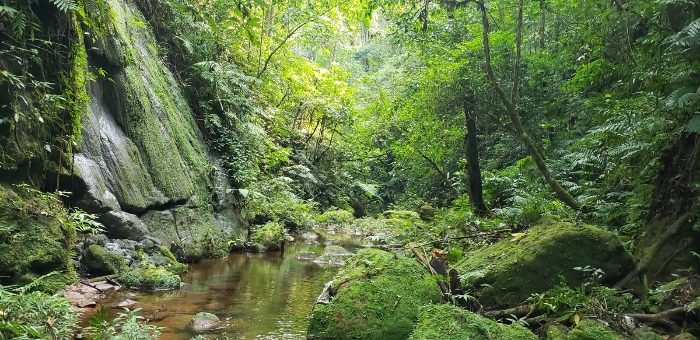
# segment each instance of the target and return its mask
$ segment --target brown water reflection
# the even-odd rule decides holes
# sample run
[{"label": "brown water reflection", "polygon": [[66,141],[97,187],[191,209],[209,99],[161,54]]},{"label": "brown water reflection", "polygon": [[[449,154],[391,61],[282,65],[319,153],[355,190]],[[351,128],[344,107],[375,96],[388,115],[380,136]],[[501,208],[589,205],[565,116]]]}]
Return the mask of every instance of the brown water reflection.
[{"label": "brown water reflection", "polygon": [[[187,285],[178,291],[155,293],[137,293],[126,291],[117,292],[103,302],[108,307],[128,298],[137,301],[136,307],[143,309],[138,314],[151,319],[152,324],[164,327],[161,339],[189,339],[196,335],[185,328],[194,314],[204,311],[216,314],[222,321],[222,327],[206,334],[207,339],[304,339],[308,322],[307,317],[314,301],[326,282],[331,279],[336,269],[324,269],[313,263],[299,261],[278,252],[261,254],[251,253],[235,253],[225,259],[202,262],[191,266],[189,272],[182,277]],[[309,250],[308,246],[296,243],[288,246],[284,254],[289,255],[301,250]],[[311,249],[319,252],[321,248]]]}]

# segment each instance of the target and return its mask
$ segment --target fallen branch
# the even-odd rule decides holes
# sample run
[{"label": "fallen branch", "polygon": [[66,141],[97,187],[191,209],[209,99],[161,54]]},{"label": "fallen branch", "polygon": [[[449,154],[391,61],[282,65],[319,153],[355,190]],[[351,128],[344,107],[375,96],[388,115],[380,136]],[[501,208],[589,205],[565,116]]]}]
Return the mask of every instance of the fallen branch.
[{"label": "fallen branch", "polygon": [[638,277],[647,271],[651,263],[660,250],[670,238],[678,232],[688,219],[690,213],[686,213],[678,218],[658,239],[654,244],[647,249],[645,254],[635,268],[625,277],[616,284],[617,288],[622,288],[630,282],[636,277]]},{"label": "fallen branch", "polygon": [[533,315],[538,316],[544,313],[539,307],[539,304],[535,303],[536,304],[525,304],[521,305],[511,308],[501,310],[497,310],[487,311],[483,313],[483,316],[495,319],[497,320],[500,319],[512,317],[514,316],[518,318],[529,318]]},{"label": "fallen branch", "polygon": [[108,275],[92,278],[85,281],[91,283],[102,281],[105,281],[113,279],[118,277],[120,275],[118,274],[112,274]]},{"label": "fallen branch", "polygon": [[659,313],[653,314],[625,314],[623,315],[634,319],[639,322],[652,323],[658,323],[663,324],[667,326],[674,327],[678,327],[670,319],[670,317],[682,314],[687,312],[687,309],[684,307],[679,307],[671,309]]},{"label": "fallen branch", "polygon": [[[437,273],[430,265],[423,255],[422,255],[413,247],[409,247],[410,249],[416,257],[417,261],[433,275],[438,275]],[[449,287],[447,285],[445,281],[441,280],[437,280],[439,288],[443,294],[443,298],[446,300],[450,293]]]}]

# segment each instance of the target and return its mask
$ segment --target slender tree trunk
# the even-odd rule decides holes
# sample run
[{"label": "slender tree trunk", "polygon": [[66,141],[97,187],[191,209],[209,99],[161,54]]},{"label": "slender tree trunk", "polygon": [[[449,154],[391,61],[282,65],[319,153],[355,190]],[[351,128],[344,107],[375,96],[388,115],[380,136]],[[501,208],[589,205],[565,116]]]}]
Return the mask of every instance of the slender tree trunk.
[{"label": "slender tree trunk", "polygon": [[497,80],[491,65],[490,47],[488,34],[489,32],[489,23],[484,2],[485,1],[481,0],[476,2],[482,14],[483,36],[483,41],[486,71],[490,82],[495,89],[499,97],[507,109],[508,115],[514,129],[548,184],[558,198],[574,210],[579,210],[581,206],[559,183],[551,174],[542,156],[537,147],[523,128],[515,103],[519,86],[522,31],[522,16],[523,0],[519,1],[517,36],[516,37],[516,55],[513,86],[511,98],[509,98],[504,90],[500,85]]},{"label": "slender tree trunk", "polygon": [[468,191],[470,201],[475,210],[475,213],[480,216],[486,215],[488,211],[483,198],[482,179],[480,171],[476,123],[471,103],[469,98],[465,98],[464,103],[464,113],[467,132],[465,138],[467,154]]},{"label": "slender tree trunk", "polygon": [[545,0],[540,0],[540,9],[539,28],[538,32],[539,40],[539,46],[541,50],[544,50],[545,46],[545,32],[546,10],[546,5]]}]

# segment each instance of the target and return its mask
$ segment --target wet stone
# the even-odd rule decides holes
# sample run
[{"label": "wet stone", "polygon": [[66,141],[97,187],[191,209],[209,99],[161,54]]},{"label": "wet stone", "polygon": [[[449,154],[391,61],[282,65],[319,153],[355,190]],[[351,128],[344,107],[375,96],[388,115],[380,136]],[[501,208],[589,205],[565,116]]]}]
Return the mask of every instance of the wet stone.
[{"label": "wet stone", "polygon": [[191,320],[188,326],[192,331],[197,332],[201,332],[209,330],[218,326],[220,322],[220,320],[216,315],[209,313],[204,312],[200,312],[195,315]]},{"label": "wet stone", "polygon": [[135,305],[136,303],[136,301],[129,299],[127,299],[120,302],[115,306],[119,308],[127,307],[131,307]]}]

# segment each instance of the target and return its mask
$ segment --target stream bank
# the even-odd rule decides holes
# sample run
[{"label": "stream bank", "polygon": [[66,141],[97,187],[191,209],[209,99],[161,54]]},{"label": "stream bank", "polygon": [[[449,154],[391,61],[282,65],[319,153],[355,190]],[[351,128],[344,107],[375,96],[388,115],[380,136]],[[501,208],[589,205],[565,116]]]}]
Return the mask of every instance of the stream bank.
[{"label": "stream bank", "polygon": [[[298,253],[309,253],[322,254],[323,246],[295,242],[286,245],[284,252],[248,253],[233,253],[224,259],[204,261],[190,265],[188,271],[182,275],[183,286],[180,290],[157,292],[141,292],[124,289],[108,293],[105,299],[99,301],[97,308],[104,307],[110,309],[110,316],[123,311],[118,305],[127,299],[137,301],[130,309],[141,308],[138,314],[149,320],[150,324],[163,328],[160,340],[189,339],[199,334],[188,329],[188,323],[199,312],[214,313],[221,321],[217,327],[201,335],[205,338],[258,339],[305,339],[308,322],[307,317],[317,296],[326,282],[331,280],[337,268],[322,266],[311,261],[298,260],[292,255]],[[87,321],[92,313],[88,311],[83,316],[83,325],[87,327]],[[346,245],[351,250],[353,245]]]}]

